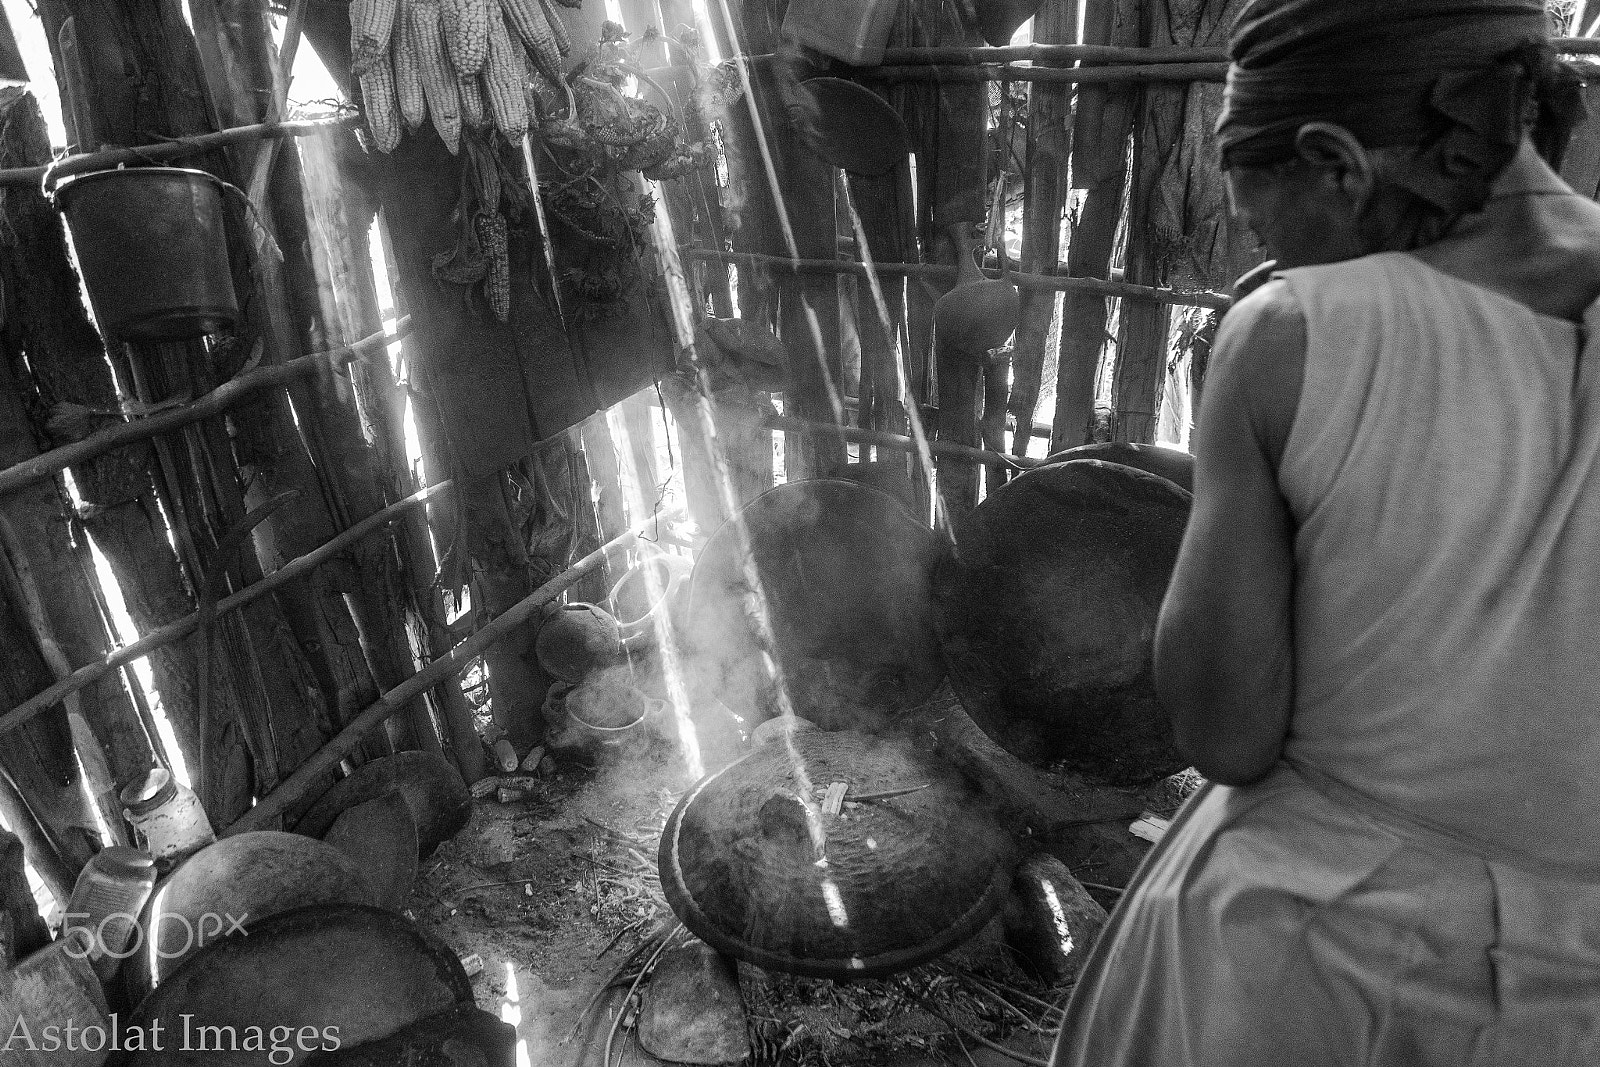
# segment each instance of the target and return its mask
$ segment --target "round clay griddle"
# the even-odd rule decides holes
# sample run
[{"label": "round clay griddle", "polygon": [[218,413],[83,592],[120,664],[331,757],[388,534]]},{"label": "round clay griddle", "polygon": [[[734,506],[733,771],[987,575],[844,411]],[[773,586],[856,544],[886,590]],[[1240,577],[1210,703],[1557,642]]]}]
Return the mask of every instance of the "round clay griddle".
[{"label": "round clay griddle", "polygon": [[1190,496],[1170,481],[1118,463],[1076,460],[1037,468],[1002,486],[956,526],[956,546],[937,566],[934,581],[944,655],[956,690],[972,719],[999,745],[1037,767],[1064,767],[1114,786],[1151,782],[1186,766],[1172,743],[1170,721],[1155,696],[1152,672],[1153,639],[1159,610],[1174,567],[1190,508]]},{"label": "round clay griddle", "polygon": [[[340,1047],[353,1047],[392,1035],[420,1020],[473,1001],[470,983],[454,953],[434,936],[390,911],[359,905],[318,905],[287,912],[248,926],[248,934],[224,938],[193,955],[136,1008],[128,1025],[148,1034],[157,1020],[161,1021],[162,1051],[135,1052],[126,1059],[127,1067],[258,1067],[266,1061],[263,1051],[244,1051],[244,1035],[251,1026],[270,1036],[274,1027],[317,1028],[336,1027]],[[231,1027],[241,1038],[240,1052],[196,1047],[200,1027]],[[308,1056],[296,1048],[287,1063],[300,1063]]]},{"label": "round clay griddle", "polygon": [[1189,453],[1156,445],[1127,442],[1103,442],[1080,446],[1051,455],[1046,462],[1053,463],[1089,459],[1122,464],[1168,479],[1187,492],[1193,493],[1194,458]]},{"label": "round clay griddle", "polygon": [[322,840],[343,853],[365,874],[374,891],[374,903],[393,911],[401,910],[414,882],[418,866],[417,828],[410,809],[402,794],[394,792],[345,809]]},{"label": "round clay griddle", "polygon": [[[874,977],[916,966],[951,950],[982,928],[1004,900],[1010,881],[1010,840],[953,769],[904,742],[853,732],[804,731],[766,745],[695,786],[674,809],[661,840],[659,862],[664,896],[687,928],[716,949],[765,969],[835,979]],[[929,788],[876,802],[846,803],[837,816],[822,811],[826,789],[835,781],[849,784],[848,796],[927,784]]]},{"label": "round clay griddle", "polygon": [[870,727],[931,697],[943,676],[928,580],[936,546],[932,532],[886,493],[848,481],[823,479],[790,483],[765,492],[715,532],[700,553],[691,578],[688,623],[695,654],[691,682],[697,705],[716,698],[746,723],[758,723],[781,710],[776,680],[764,663],[758,632],[749,615],[750,563],[764,595],[776,662],[793,712],[825,729]]},{"label": "round clay griddle", "polygon": [[142,916],[142,925],[156,946],[156,953],[138,953],[123,966],[131,987],[140,993],[169,978],[190,955],[239,926],[246,926],[278,914],[312,905],[342,903],[366,905],[376,903],[376,892],[364,869],[333,845],[293,833],[263,830],[241,833],[212,843],[184,862],[156,889]]},{"label": "round clay griddle", "polygon": [[440,843],[451,838],[464,826],[472,814],[472,796],[456,770],[441,754],[419,751],[404,751],[369,762],[328,789],[295,824],[294,832],[319,838],[326,834],[340,814],[346,809],[393,792],[399,792],[409,806],[417,829],[419,858],[426,858]]}]

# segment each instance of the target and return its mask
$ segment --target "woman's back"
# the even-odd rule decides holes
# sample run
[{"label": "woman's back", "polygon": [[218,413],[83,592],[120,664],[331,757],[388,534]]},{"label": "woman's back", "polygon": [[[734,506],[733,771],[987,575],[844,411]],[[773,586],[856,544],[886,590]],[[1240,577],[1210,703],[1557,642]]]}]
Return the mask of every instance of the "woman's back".
[{"label": "woman's back", "polygon": [[[1330,780],[1390,809],[1478,841],[1495,855],[1600,872],[1600,665],[1600,352],[1600,308],[1590,307],[1586,328],[1536,311],[1506,293],[1517,278],[1491,289],[1406,254],[1389,253],[1284,273],[1306,321],[1307,351],[1299,405],[1279,469],[1279,484],[1295,518],[1294,713],[1283,756],[1312,779]],[[1549,285],[1551,303],[1569,299]],[[1600,273],[1578,282],[1600,288]]]}]

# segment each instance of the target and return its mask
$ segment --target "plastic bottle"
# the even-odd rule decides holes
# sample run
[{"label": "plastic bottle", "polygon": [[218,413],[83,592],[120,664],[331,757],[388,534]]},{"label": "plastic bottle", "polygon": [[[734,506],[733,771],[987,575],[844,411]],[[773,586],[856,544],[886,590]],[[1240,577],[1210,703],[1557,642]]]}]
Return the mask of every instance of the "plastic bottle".
[{"label": "plastic bottle", "polygon": [[89,960],[97,975],[105,982],[113,976],[121,960],[138,949],[138,918],[153,891],[156,880],[155,861],[149,854],[133,848],[112,846],[96,854],[83,869],[76,882],[67,910],[66,929],[81,928],[91,936]]},{"label": "plastic bottle", "polygon": [[152,769],[145,777],[126,786],[121,793],[125,817],[143,842],[144,850],[153,856],[159,874],[167,873],[188,857],[216,840],[214,832],[198,798],[193,791],[175,781],[167,770],[158,767]]}]

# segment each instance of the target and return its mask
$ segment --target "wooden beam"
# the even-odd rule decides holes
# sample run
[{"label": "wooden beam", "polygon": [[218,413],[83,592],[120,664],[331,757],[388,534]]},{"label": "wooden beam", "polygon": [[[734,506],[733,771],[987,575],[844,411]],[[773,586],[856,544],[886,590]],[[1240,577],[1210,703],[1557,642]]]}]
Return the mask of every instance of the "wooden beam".
[{"label": "wooden beam", "polygon": [[45,178],[49,177],[51,186],[69,176],[122,166],[164,162],[263,139],[315,136],[342,128],[360,126],[361,116],[352,114],[325,118],[254,124],[133,148],[123,148],[70,155],[48,165],[0,169],[0,186],[22,186],[45,187]]},{"label": "wooden beam", "polygon": [[274,388],[330,368],[337,370],[357,360],[372,357],[411,332],[409,318],[401,318],[394,331],[370,335],[352,345],[302,356],[280,365],[243,372],[199,398],[97,432],[77,442],[51,450],[0,471],[0,496],[116,449],[175,430],[229,410],[263,390]]},{"label": "wooden beam", "polygon": [[[1206,291],[1183,291],[1108,280],[1096,277],[1060,276],[1012,272],[1008,278],[1021,289],[1080,292],[1106,297],[1151,301],[1155,303],[1223,309],[1231,300],[1225,293]],[[798,273],[849,274],[865,277],[870,273],[867,264],[848,260],[798,259],[771,255],[692,248],[684,248],[680,254],[691,259],[718,259]],[[923,263],[887,263],[873,261],[870,270],[883,275],[903,275],[951,281],[955,278],[955,266]]]},{"label": "wooden beam", "polygon": [[[0,736],[7,734],[43,711],[114,670],[194,632],[200,622],[197,612],[146,633],[138,640],[112,652],[102,660],[76,670],[53,685],[0,716]],[[218,616],[252,603],[288,582],[298,579],[352,546],[372,532],[403,516],[407,511],[450,488],[452,483],[445,479],[387,507],[341,533],[324,545],[290,562],[263,579],[219,601],[213,612]]]}]

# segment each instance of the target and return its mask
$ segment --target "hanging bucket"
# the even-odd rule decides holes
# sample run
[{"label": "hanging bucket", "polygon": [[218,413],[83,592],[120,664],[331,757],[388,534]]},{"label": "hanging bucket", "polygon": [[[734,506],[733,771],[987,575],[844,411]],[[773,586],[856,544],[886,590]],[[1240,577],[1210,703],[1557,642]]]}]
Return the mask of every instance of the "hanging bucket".
[{"label": "hanging bucket", "polygon": [[226,240],[222,182],[206,172],[183,168],[139,167],[96,172],[64,182],[53,193],[54,204],[65,216],[98,326],[106,337],[126,341],[162,341],[192,339],[222,330],[238,319],[239,309],[232,283]]}]

